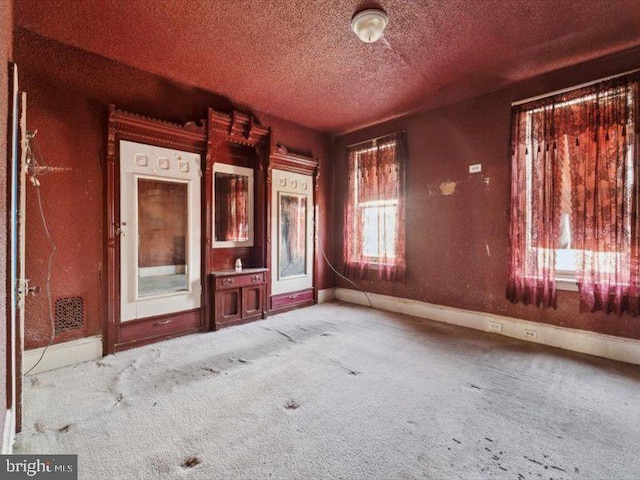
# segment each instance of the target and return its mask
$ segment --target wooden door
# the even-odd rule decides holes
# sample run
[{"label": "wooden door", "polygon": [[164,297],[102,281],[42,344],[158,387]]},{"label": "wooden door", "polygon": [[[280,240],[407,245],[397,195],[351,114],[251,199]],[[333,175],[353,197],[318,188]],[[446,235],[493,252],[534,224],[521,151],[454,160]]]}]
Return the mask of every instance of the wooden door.
[{"label": "wooden door", "polygon": [[198,154],[121,140],[120,145],[120,191],[121,313],[119,321],[123,322],[201,308],[201,184],[200,158]]},{"label": "wooden door", "polygon": [[313,288],[314,268],[314,181],[312,176],[282,170],[272,169],[271,217],[271,237],[273,242],[271,253],[271,294],[275,295]]}]

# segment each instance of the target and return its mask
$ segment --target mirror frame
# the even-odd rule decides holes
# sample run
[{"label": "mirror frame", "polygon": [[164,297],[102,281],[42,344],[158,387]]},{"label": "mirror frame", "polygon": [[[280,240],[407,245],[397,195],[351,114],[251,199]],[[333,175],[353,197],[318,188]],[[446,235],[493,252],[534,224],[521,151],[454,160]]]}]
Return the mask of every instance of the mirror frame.
[{"label": "mirror frame", "polygon": [[[213,169],[212,182],[212,248],[254,247],[254,214],[255,210],[254,199],[254,170],[251,168],[237,166],[224,163],[214,163]],[[249,178],[248,183],[248,240],[242,241],[216,241],[215,222],[216,209],[215,200],[215,176],[217,172],[246,176]]]}]

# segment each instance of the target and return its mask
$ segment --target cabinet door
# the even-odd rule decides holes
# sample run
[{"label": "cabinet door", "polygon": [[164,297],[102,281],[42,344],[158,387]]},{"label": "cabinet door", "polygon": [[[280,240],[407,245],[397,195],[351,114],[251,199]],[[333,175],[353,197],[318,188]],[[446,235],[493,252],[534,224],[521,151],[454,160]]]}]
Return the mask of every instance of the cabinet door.
[{"label": "cabinet door", "polygon": [[242,316],[241,302],[242,288],[237,288],[223,291],[216,292],[216,309],[215,316],[216,322],[226,323],[227,322],[240,319]]},{"label": "cabinet door", "polygon": [[196,309],[201,307],[201,181],[200,158],[198,154],[121,140],[120,145],[120,216],[121,314],[120,318],[122,322]]},{"label": "cabinet door", "polygon": [[314,206],[313,189],[313,176],[273,169],[272,174],[271,217],[271,237],[273,241],[271,252],[271,295],[275,295],[313,288],[313,260],[314,254],[313,231]]},{"label": "cabinet door", "polygon": [[261,315],[263,310],[264,294],[265,289],[264,285],[258,285],[256,286],[248,286],[243,288],[243,317],[247,317],[255,315]]}]

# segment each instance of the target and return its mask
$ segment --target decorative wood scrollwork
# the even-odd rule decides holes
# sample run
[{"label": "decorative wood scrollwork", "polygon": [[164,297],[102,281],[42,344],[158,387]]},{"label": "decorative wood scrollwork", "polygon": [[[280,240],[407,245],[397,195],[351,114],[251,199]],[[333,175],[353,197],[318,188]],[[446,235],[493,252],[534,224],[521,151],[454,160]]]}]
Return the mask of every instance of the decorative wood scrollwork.
[{"label": "decorative wood scrollwork", "polygon": [[116,109],[115,105],[110,105],[109,110],[109,161],[115,160],[115,142],[116,134],[122,137],[143,143],[158,144],[160,139],[163,147],[195,151],[205,151],[207,134],[203,119],[197,122],[191,121],[182,125]]},{"label": "decorative wood scrollwork", "polygon": [[233,143],[255,147],[259,144],[263,144],[268,143],[269,129],[258,124],[254,117],[237,111],[234,111],[229,115],[209,109],[208,115],[209,127],[209,140],[211,145],[221,142],[226,142]]}]

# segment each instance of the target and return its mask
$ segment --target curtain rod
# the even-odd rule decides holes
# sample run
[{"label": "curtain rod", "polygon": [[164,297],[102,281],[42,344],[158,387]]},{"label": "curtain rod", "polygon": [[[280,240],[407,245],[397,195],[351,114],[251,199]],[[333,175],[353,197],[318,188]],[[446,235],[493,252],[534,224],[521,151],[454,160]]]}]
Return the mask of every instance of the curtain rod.
[{"label": "curtain rod", "polygon": [[348,145],[344,148],[350,148],[379,140],[383,138],[392,136],[400,134],[403,135],[405,134],[405,129],[386,134],[382,135],[372,138],[359,142]]},{"label": "curtain rod", "polygon": [[511,106],[515,106],[539,100],[553,96],[565,93],[581,88],[587,87],[595,84],[638,72],[640,72],[640,68],[637,69],[610,76],[591,81],[570,87],[558,90],[545,94],[520,100],[511,103]]}]

